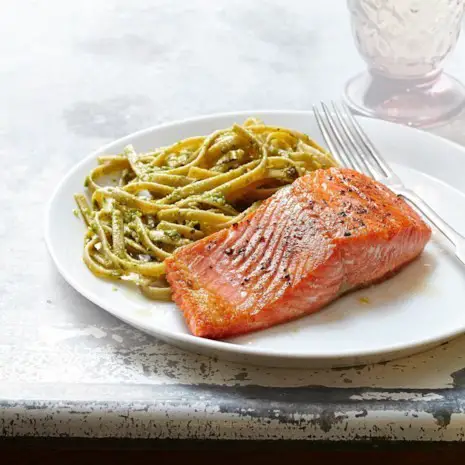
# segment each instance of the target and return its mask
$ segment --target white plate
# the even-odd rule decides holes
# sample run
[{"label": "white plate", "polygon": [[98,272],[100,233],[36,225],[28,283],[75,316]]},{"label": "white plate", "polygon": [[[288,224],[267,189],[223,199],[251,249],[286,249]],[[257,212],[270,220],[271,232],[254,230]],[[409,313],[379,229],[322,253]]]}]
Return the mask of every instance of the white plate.
[{"label": "white plate", "polygon": [[[67,174],[58,187],[49,205],[46,222],[46,239],[51,255],[63,277],[79,292],[93,302],[130,325],[184,349],[241,362],[272,366],[331,367],[382,361],[413,353],[434,345],[465,331],[465,272],[438,236],[434,237],[421,258],[393,278],[379,285],[344,297],[316,314],[260,332],[226,341],[213,341],[191,336],[175,304],[150,301],[124,284],[116,284],[94,277],[82,262],[84,224],[73,216],[74,202],[72,194],[83,191],[83,181],[101,153],[117,153],[128,143],[134,144],[136,150],[144,151],[195,135],[202,135],[244,120],[248,116],[258,116],[267,123],[296,129],[309,134],[318,141],[322,141],[312,112],[257,111],[209,116],[170,124],[144,130],[109,144],[86,158]],[[465,232],[465,195],[456,189],[464,189],[465,149],[452,143],[424,132],[377,120],[361,119],[362,124],[382,152],[406,183],[427,200],[447,220],[460,231]],[[366,296],[370,303],[366,305],[359,300]]]}]

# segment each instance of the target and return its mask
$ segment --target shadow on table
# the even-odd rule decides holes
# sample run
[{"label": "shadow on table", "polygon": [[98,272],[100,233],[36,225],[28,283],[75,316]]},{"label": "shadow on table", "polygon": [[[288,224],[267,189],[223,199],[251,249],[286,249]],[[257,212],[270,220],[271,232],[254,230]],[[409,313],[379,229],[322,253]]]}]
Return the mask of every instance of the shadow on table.
[{"label": "shadow on table", "polygon": [[465,146],[465,108],[460,114],[450,120],[448,123],[427,129],[426,131],[439,136],[443,137],[459,144]]}]

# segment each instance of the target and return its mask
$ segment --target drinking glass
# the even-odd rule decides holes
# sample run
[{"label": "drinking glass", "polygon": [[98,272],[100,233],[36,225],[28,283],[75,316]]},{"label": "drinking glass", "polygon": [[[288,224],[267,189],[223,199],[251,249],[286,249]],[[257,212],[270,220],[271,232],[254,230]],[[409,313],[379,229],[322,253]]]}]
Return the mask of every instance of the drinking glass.
[{"label": "drinking glass", "polygon": [[348,0],[353,35],[358,51],[368,66],[368,70],[352,78],[346,85],[344,95],[346,102],[354,111],[367,116],[377,117],[414,126],[424,127],[444,122],[460,111],[465,103],[465,88],[459,81],[443,72],[444,61],[454,48],[459,36],[464,12],[465,0]]}]

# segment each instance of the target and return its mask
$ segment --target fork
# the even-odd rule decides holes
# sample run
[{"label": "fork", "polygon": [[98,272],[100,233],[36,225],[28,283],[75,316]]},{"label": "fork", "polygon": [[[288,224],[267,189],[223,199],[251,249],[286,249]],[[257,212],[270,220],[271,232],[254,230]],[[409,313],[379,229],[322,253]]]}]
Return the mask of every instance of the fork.
[{"label": "fork", "polygon": [[321,102],[321,109],[313,105],[314,115],[320,130],[334,158],[342,165],[363,173],[384,184],[396,194],[402,197],[424,216],[428,221],[448,239],[453,246],[457,258],[465,265],[465,238],[445,221],[420,197],[413,191],[404,185],[380,154],[345,104],[338,106],[335,102],[331,102],[332,112],[325,103]]}]

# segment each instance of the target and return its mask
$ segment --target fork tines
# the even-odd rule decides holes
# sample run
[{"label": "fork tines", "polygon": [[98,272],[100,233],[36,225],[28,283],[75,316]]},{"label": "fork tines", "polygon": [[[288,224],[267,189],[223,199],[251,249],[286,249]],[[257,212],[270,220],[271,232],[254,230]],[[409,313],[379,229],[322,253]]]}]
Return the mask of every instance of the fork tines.
[{"label": "fork tines", "polygon": [[325,103],[321,102],[321,109],[316,106],[312,106],[317,123],[329,149],[338,162],[342,165],[364,173],[378,180],[381,176],[389,177],[391,170],[383,159],[364,132],[357,120],[353,117],[346,105],[331,102],[332,111]]}]

